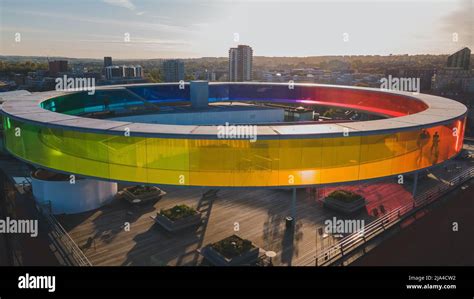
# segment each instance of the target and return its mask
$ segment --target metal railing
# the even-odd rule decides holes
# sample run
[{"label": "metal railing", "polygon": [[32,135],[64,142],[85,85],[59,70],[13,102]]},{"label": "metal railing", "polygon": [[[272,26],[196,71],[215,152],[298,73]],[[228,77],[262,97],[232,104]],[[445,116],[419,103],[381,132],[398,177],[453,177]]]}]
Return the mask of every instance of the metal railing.
[{"label": "metal railing", "polygon": [[449,181],[428,190],[415,196],[414,201],[411,203],[400,207],[389,212],[383,216],[373,221],[363,228],[363,232],[355,232],[343,238],[333,245],[326,249],[316,256],[316,260],[310,265],[324,266],[328,266],[338,261],[349,253],[357,249],[382,233],[393,226],[398,224],[421,208],[432,202],[450,190],[474,177],[474,166],[457,175]]},{"label": "metal railing", "polygon": [[32,182],[30,178],[28,177],[24,177],[24,179],[21,184],[24,189],[27,186],[31,186],[32,184]]},{"label": "metal railing", "polygon": [[36,206],[46,220],[49,226],[52,239],[58,249],[61,253],[64,259],[69,265],[74,266],[92,266],[91,262],[87,258],[79,247],[70,236],[55,217],[52,215],[51,204],[50,200],[43,202],[36,202]]}]

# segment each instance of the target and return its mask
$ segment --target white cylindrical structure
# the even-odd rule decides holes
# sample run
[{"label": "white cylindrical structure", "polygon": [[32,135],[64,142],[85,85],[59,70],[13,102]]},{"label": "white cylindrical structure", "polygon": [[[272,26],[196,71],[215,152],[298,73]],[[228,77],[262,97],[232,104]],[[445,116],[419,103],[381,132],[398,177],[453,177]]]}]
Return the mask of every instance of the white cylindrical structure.
[{"label": "white cylindrical structure", "polygon": [[84,212],[99,208],[112,200],[117,192],[117,183],[90,179],[76,178],[73,184],[67,176],[67,180],[46,178],[42,175],[38,175],[38,170],[32,176],[32,188],[34,197],[37,202],[44,203],[51,202],[52,214],[72,214]]}]

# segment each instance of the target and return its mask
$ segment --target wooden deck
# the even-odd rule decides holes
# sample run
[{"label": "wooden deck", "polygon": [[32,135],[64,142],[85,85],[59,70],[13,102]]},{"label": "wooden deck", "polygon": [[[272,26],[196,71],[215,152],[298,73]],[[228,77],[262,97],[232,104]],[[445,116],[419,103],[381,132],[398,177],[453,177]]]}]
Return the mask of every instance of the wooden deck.
[{"label": "wooden deck", "polygon": [[[286,230],[284,218],[290,214],[291,204],[291,191],[277,190],[220,190],[217,198],[210,200],[201,199],[201,191],[197,189],[165,189],[168,193],[163,199],[153,205],[134,210],[125,202],[117,200],[98,210],[77,215],[57,216],[71,236],[82,249],[93,265],[199,265],[202,259],[196,250],[207,244],[218,241],[234,233],[250,240],[263,249],[275,251],[278,256],[273,259],[274,265],[307,265],[313,262],[317,248],[325,247],[336,241],[332,236],[322,237],[318,235],[317,229],[324,226],[324,221],[333,217],[344,218],[322,207],[320,203],[303,190],[297,191],[297,222],[295,230]],[[167,208],[183,203],[197,208],[206,218],[200,227],[173,234],[166,232],[150,218],[162,208]],[[367,224],[371,218],[365,211],[355,218],[365,219]],[[130,231],[126,231],[124,226],[126,222],[130,223]],[[239,231],[235,232],[236,223],[238,223]]]},{"label": "wooden deck", "polygon": [[[324,226],[324,221],[334,218],[344,219],[344,216],[323,208],[320,202],[303,189],[298,189],[296,206],[297,222],[295,231],[285,229],[284,218],[291,214],[291,191],[263,189],[259,190],[220,190],[217,198],[210,200],[201,199],[202,190],[198,189],[188,189],[168,188],[163,199],[154,204],[136,209],[123,201],[117,200],[95,211],[74,215],[56,216],[94,265],[199,265],[202,259],[197,250],[210,243],[218,241],[234,233],[250,240],[264,250],[271,250],[277,252],[277,257],[273,259],[274,265],[313,265],[316,252],[337,242],[337,238],[331,235],[320,236],[317,229]],[[381,210],[381,204],[387,212],[412,201],[412,182],[408,181],[401,185],[393,179],[386,179],[378,182],[352,185],[347,185],[341,188],[361,194],[366,198],[366,209],[357,215],[353,215],[350,219],[364,219],[367,226],[374,218],[374,209]],[[175,234],[166,232],[151,219],[160,209],[172,207],[177,204],[186,204],[195,208],[203,214],[205,220],[198,228],[186,230]],[[452,161],[437,169],[430,176],[419,180],[418,189],[421,192],[437,186],[464,169],[472,166],[472,162],[464,162]],[[318,190],[319,197],[324,197],[337,187],[326,187]],[[130,231],[125,230],[125,223],[130,223]],[[233,231],[238,222],[239,231]]]}]

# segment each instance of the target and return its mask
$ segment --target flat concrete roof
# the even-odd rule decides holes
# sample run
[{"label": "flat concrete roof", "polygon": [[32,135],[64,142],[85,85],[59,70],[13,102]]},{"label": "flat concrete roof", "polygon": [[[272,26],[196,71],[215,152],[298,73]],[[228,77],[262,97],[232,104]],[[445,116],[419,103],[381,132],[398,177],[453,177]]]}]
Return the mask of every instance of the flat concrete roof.
[{"label": "flat concrete roof", "polygon": [[186,113],[213,112],[223,112],[242,111],[246,111],[271,110],[283,110],[283,108],[277,107],[259,106],[246,103],[236,102],[231,103],[227,102],[215,102],[210,104],[206,107],[192,107],[191,105],[187,106],[170,106],[165,109],[161,107],[156,113],[163,114],[182,113]]}]

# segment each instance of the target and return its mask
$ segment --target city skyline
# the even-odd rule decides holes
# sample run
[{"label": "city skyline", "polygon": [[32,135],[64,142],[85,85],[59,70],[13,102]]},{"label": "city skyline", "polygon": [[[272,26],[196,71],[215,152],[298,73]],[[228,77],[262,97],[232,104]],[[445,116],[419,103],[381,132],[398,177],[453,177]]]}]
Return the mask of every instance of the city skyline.
[{"label": "city skyline", "polygon": [[[100,58],[110,56],[123,59],[225,57],[229,48],[242,44],[251,45],[255,51],[254,56],[318,56],[337,55],[446,54],[467,46],[472,48],[473,40],[471,29],[472,21],[469,16],[473,8],[471,1],[448,2],[444,1],[429,3],[425,1],[395,3],[390,1],[378,3],[372,1],[359,3],[352,1],[341,2],[305,1],[296,3],[280,1],[239,2],[211,1],[196,3],[189,1],[163,1],[157,2],[133,0],[106,0],[98,2],[86,1],[79,3],[69,2],[67,6],[60,6],[56,0],[37,2],[28,0],[16,1],[3,0],[0,5],[1,23],[1,55],[36,56],[54,56],[84,58]],[[21,42],[15,42],[15,33],[21,33]],[[457,33],[457,41],[453,40],[453,33]],[[345,5],[345,9],[341,9],[341,3]],[[404,22],[399,22],[401,15]]]}]

